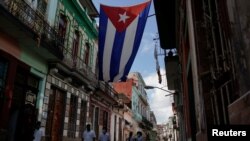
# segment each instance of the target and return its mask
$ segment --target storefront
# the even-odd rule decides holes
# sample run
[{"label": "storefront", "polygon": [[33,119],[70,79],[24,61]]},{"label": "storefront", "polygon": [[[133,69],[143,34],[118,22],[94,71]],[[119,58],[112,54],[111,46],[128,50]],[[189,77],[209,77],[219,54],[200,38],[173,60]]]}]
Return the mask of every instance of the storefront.
[{"label": "storefront", "polygon": [[1,114],[0,121],[0,139],[4,139],[8,138],[10,140],[14,140],[18,138],[21,138],[28,141],[33,139],[33,132],[34,126],[36,122],[38,114],[38,109],[36,108],[36,104],[38,95],[39,87],[39,83],[40,79],[36,76],[30,72],[30,66],[18,60],[12,56],[0,50],[0,110]]}]

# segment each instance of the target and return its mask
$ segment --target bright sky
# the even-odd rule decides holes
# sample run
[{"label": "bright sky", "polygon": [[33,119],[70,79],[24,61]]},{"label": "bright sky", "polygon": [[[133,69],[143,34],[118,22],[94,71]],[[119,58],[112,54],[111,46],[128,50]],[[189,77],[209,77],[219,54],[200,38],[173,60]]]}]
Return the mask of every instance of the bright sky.
[{"label": "bright sky", "polygon": [[[156,65],[154,57],[154,53],[155,41],[153,40],[158,32],[155,16],[153,16],[148,18],[145,28],[140,47],[137,54],[131,69],[130,72],[140,72],[146,84],[152,86],[156,86],[162,88],[167,89],[165,70],[164,60],[163,56],[158,56],[158,58],[161,70],[162,78],[163,81],[161,85],[158,82],[158,76],[156,70]],[[165,95],[169,93],[162,90],[156,89],[152,89],[154,90],[147,90],[148,95],[148,99],[150,104],[151,109],[154,113],[156,117],[158,125],[159,124],[165,123],[168,121],[168,117],[173,115],[172,111],[172,107],[171,103],[173,102],[173,97],[171,96],[165,97]],[[103,4],[113,6],[128,6],[144,2],[147,0],[93,0],[93,2],[98,10],[99,11],[100,4]],[[154,5],[152,1],[150,10],[149,15],[155,14],[154,9]],[[99,22],[99,19],[97,19],[97,22]]]}]

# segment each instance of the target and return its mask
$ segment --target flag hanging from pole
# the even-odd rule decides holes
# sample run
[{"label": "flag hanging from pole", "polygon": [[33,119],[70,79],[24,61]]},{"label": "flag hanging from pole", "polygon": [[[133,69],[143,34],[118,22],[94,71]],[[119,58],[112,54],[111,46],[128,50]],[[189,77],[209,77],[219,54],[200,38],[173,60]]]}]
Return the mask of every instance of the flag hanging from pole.
[{"label": "flag hanging from pole", "polygon": [[156,69],[158,77],[158,78],[159,81],[158,81],[161,85],[162,80],[161,76],[160,67],[158,59],[158,55],[157,46],[155,45],[154,55],[156,62]]},{"label": "flag hanging from pole", "polygon": [[99,50],[98,54],[99,70],[99,79],[108,82],[113,82],[121,80],[121,81],[125,81],[131,67],[140,45],[141,40],[150,8],[151,1],[149,1],[144,3],[128,7],[114,7],[103,5],[100,6],[99,34]]}]

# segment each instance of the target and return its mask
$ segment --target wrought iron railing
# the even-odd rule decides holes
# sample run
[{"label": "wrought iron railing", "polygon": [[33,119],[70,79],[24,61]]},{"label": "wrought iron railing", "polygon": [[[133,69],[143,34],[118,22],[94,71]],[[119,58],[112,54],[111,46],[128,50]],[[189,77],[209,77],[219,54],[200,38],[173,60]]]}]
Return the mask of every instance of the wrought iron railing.
[{"label": "wrought iron railing", "polygon": [[116,100],[118,100],[118,91],[117,93],[113,87],[111,87],[111,85],[109,83],[100,81],[98,83],[98,88],[107,94],[108,94]]},{"label": "wrought iron railing", "polygon": [[97,79],[97,74],[95,74],[92,70],[92,68],[88,66],[84,63],[82,59],[78,58],[78,62],[76,63],[81,64],[82,67],[80,67],[76,68],[80,71],[79,72],[86,76],[89,80],[95,84],[97,84],[98,78]]},{"label": "wrought iron railing", "polygon": [[146,117],[142,116],[142,121],[144,125],[145,128],[148,129],[152,129],[153,128],[153,124],[148,120],[147,119]]},{"label": "wrought iron railing", "polygon": [[7,1],[7,8],[11,14],[17,18],[24,24],[33,31],[38,34],[41,34],[43,28],[44,20],[44,19],[40,13],[39,15],[39,12],[34,10],[34,9],[30,7],[31,6],[24,1],[22,0],[9,0],[11,1]]},{"label": "wrought iron railing", "polygon": [[[97,75],[94,71],[96,70],[92,68],[91,68],[88,62],[89,61],[89,57],[87,62],[85,59],[86,59],[83,52],[79,51],[75,57],[72,52],[73,52],[73,41],[72,43],[73,37],[67,37],[63,40],[59,40],[60,45],[63,51],[63,55],[64,57],[63,62],[73,70],[78,72],[83,76],[90,82],[93,84],[91,85],[97,85],[98,82]],[[78,46],[79,50],[80,50],[85,47],[82,45],[80,45]]]},{"label": "wrought iron railing", "polygon": [[103,82],[98,82],[97,76],[98,75],[94,73],[92,68],[86,64],[84,59],[78,55],[75,60],[74,58],[73,60],[72,50],[70,46],[72,46],[72,38],[74,37],[67,37],[63,39],[59,36],[57,30],[56,30],[50,26],[46,20],[44,19],[44,15],[42,15],[39,11],[34,9],[27,3],[23,0],[10,0],[8,1],[0,2],[0,6],[1,5],[10,13],[16,18],[27,28],[35,34],[37,35],[39,44],[44,45],[44,47],[57,56],[59,56],[59,60],[64,58],[64,60],[69,67],[76,70],[89,80],[89,82],[93,83],[93,85],[98,85],[99,88],[106,93],[115,98],[118,95],[115,95],[116,91],[109,85]]},{"label": "wrought iron railing", "polygon": [[30,5],[23,0],[9,0],[0,3],[6,10],[23,24],[25,28],[29,29],[29,30],[37,36],[36,39],[39,45],[43,45],[43,47],[44,47],[56,56],[62,59],[62,50],[57,41],[58,38],[56,30],[50,26],[44,18],[43,14],[37,10],[33,9]]},{"label": "wrought iron railing", "polygon": [[56,30],[50,26],[44,18],[44,14],[43,16],[39,11],[34,9],[27,3],[23,0],[8,0],[10,1],[2,2],[0,3],[4,8],[22,23],[22,24],[36,35],[38,40],[38,44],[41,45],[52,53],[60,59],[64,59],[64,60],[69,67],[77,70],[85,76],[92,82],[96,83],[97,85],[97,76],[87,64],[85,64],[85,60],[79,56],[77,56],[75,60],[73,60],[72,51],[72,38],[74,37],[67,37],[64,39],[61,38]]}]

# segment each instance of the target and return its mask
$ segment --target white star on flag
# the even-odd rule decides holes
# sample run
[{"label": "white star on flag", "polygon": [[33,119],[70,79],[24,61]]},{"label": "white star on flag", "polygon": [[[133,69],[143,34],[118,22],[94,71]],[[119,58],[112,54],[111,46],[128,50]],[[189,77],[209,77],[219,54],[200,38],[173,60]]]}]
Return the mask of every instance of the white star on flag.
[{"label": "white star on flag", "polygon": [[125,23],[127,21],[125,20],[129,18],[130,17],[126,15],[126,12],[123,13],[125,14],[119,14],[120,18],[118,22],[124,21],[122,22]]}]

